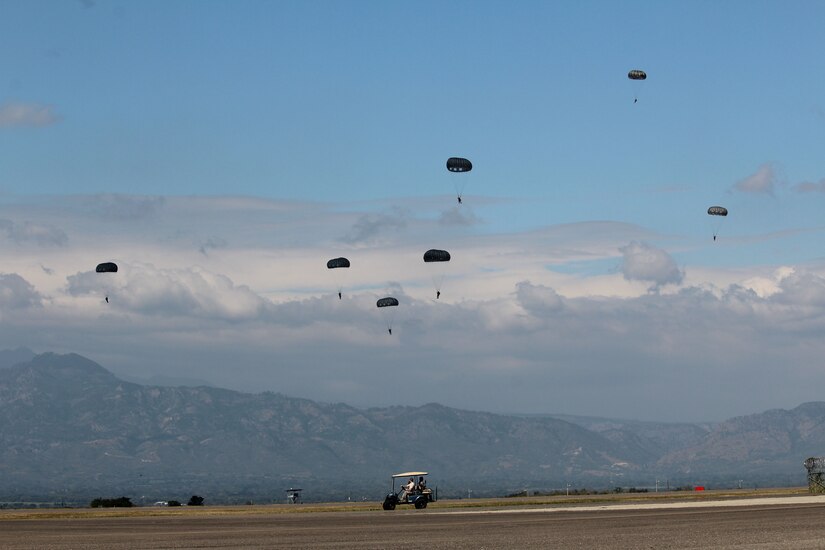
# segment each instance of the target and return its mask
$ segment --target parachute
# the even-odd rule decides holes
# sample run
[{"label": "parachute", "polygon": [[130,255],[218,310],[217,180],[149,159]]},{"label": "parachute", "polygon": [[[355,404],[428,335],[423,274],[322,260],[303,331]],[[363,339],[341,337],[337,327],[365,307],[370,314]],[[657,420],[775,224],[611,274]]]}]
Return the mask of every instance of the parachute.
[{"label": "parachute", "polygon": [[346,258],[340,257],[332,259],[327,262],[327,268],[331,269],[340,268],[350,268],[350,261]]},{"label": "parachute", "polygon": [[710,206],[707,211],[708,215],[713,216],[713,240],[716,241],[722,222],[728,214],[728,210],[724,207],[720,206]]},{"label": "parachute", "polygon": [[437,300],[439,297],[440,299],[441,289],[446,270],[446,262],[450,261],[451,257],[449,252],[445,250],[433,249],[425,251],[423,258],[424,262],[429,264],[431,263],[436,264],[430,268],[434,287],[435,287]]},{"label": "parachute", "polygon": [[[106,262],[96,265],[96,273],[115,273],[118,271],[118,267],[115,263],[111,262]],[[109,304],[109,294],[108,290],[103,289],[105,290],[105,302]]]},{"label": "parachute", "polygon": [[376,304],[378,308],[397,306],[400,304],[397,299],[393,297],[386,297],[378,300]]},{"label": "parachute", "polygon": [[392,335],[392,329],[395,313],[395,309],[399,304],[398,300],[393,297],[385,297],[377,300],[376,305],[383,312],[389,334]]},{"label": "parachute", "polygon": [[[329,269],[350,268],[350,261],[346,258],[341,257],[332,259],[327,262],[327,268]],[[340,300],[342,298],[343,278],[344,280],[343,271],[336,272],[336,277],[338,284],[338,296]]]},{"label": "parachute", "polygon": [[452,157],[447,160],[447,164],[446,164],[448,171],[453,172],[468,172],[472,170],[472,162],[465,158],[456,157]]},{"label": "parachute", "polygon": [[451,257],[449,252],[445,250],[431,249],[426,251],[423,257],[424,261],[428,263],[433,262],[446,262],[450,261]]},{"label": "parachute", "polygon": [[638,93],[640,90],[640,82],[646,80],[647,76],[644,70],[635,69],[628,72],[628,79],[632,81],[634,96],[634,103],[638,102]]},{"label": "parachute", "polygon": [[[472,171],[472,164],[467,158],[451,157],[447,161],[446,166],[448,171],[454,173],[464,173]],[[462,196],[464,188],[467,182],[465,177],[453,178],[453,181],[457,196],[458,204],[462,204]]]}]

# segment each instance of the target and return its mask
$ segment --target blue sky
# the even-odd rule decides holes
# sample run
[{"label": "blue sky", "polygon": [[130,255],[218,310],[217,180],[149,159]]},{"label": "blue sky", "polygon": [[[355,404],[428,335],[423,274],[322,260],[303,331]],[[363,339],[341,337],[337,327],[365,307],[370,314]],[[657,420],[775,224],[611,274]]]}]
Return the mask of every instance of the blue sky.
[{"label": "blue sky", "polygon": [[[698,366],[707,357],[689,343],[711,340],[719,350],[752,342],[752,377],[763,382],[749,396],[730,399],[735,367],[720,361],[716,389],[699,408],[687,399],[672,414],[680,420],[711,419],[817,398],[809,390],[816,348],[809,336],[825,311],[798,311],[820,303],[798,287],[817,289],[824,270],[825,145],[825,4],[818,2],[205,2],[126,2],[89,0],[0,3],[0,222],[7,308],[0,345],[83,353],[122,373],[170,373],[243,389],[271,389],[313,398],[364,405],[387,404],[369,367],[378,349],[393,345],[402,366],[440,388],[428,399],[454,406],[477,407],[465,379],[473,376],[492,410],[657,417],[655,401],[677,382],[699,388],[710,374],[685,375],[676,365]],[[393,344],[372,339],[374,297],[393,292],[408,299]],[[323,263],[338,255],[361,256],[348,275],[353,311],[339,319]],[[112,258],[125,266],[116,286],[131,295],[105,311],[90,266]],[[453,252],[442,301],[433,302],[427,273],[415,262],[428,247]],[[771,350],[795,350],[800,384],[776,395]],[[784,336],[769,352],[766,335],[704,326],[691,317],[705,312]],[[331,352],[347,357],[348,376],[322,371],[318,354]],[[731,210],[714,244],[706,208],[716,203]],[[468,156],[475,166],[470,174],[448,174],[443,165],[449,156]],[[607,398],[617,367],[635,400]],[[646,341],[644,326],[707,329],[694,335],[667,332]],[[679,304],[685,318],[667,323],[655,313]],[[434,367],[422,367],[421,345],[440,350]],[[98,327],[112,314],[127,324],[113,334]],[[645,69],[649,78],[636,87],[625,75],[633,68]],[[464,204],[456,208],[453,182],[465,177]],[[568,334],[555,324],[575,318],[578,332]],[[221,374],[227,360],[239,365],[237,377]],[[621,334],[639,337],[635,347],[619,345]],[[480,345],[470,350],[450,345],[457,338]],[[583,375],[589,370],[610,369],[611,377]],[[319,334],[330,340],[319,346],[304,345]],[[471,351],[497,341],[496,353]],[[272,357],[279,357],[279,369],[264,369]],[[658,367],[661,377],[638,374]]]}]

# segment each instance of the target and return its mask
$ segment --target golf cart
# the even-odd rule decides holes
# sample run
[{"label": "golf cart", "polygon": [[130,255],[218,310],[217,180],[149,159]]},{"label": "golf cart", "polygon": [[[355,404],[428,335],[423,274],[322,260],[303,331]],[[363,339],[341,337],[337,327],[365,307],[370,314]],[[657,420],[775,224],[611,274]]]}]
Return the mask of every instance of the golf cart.
[{"label": "golf cart", "polygon": [[301,501],[301,493],[302,489],[298,488],[290,488],[286,490],[287,498],[287,502],[291,504],[299,504]]},{"label": "golf cart", "polygon": [[[394,510],[397,505],[406,504],[413,504],[416,509],[425,509],[428,503],[436,501],[437,497],[437,489],[435,493],[431,488],[427,487],[423,477],[429,473],[425,472],[406,472],[392,475],[392,490],[385,498],[382,506],[384,510]],[[398,478],[401,484],[398,492],[396,493],[395,483]]]}]

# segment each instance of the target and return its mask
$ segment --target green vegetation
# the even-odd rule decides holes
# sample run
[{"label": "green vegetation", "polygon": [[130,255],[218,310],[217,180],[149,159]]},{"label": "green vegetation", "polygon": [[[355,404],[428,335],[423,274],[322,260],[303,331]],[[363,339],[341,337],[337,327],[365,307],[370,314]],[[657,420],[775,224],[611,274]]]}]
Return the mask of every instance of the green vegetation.
[{"label": "green vegetation", "polygon": [[126,508],[134,506],[129,497],[118,497],[120,498],[111,499],[97,498],[91,501],[90,506],[93,508]]}]

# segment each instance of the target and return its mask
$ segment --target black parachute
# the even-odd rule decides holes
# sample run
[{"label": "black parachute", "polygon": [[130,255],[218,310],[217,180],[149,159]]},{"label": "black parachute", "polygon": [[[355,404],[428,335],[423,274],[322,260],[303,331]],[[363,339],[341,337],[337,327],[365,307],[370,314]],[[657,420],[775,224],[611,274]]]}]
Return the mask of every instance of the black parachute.
[{"label": "black parachute", "polygon": [[341,257],[332,259],[327,262],[327,269],[338,269],[339,271],[336,272],[338,287],[337,293],[338,293],[339,300],[342,299],[342,292],[344,284],[343,280],[344,276],[341,274],[345,272],[339,269],[342,268],[350,268],[350,262],[346,257]]},{"label": "black parachute", "polygon": [[393,297],[387,297],[376,300],[376,307],[381,309],[384,318],[387,326],[388,333],[392,336],[392,327],[395,315],[395,307],[399,305],[399,303],[397,299]]},{"label": "black parachute", "polygon": [[423,257],[424,263],[436,263],[433,267],[430,268],[434,287],[436,291],[436,298],[440,299],[441,289],[446,272],[446,262],[450,262],[451,256],[447,250],[431,249],[425,252]]},{"label": "black parachute", "polygon": [[[97,273],[116,273],[118,270],[118,266],[113,262],[105,262],[97,265],[96,270]],[[105,289],[105,301],[108,305],[109,301],[109,291]]]},{"label": "black parachute", "polygon": [[[472,171],[472,164],[469,159],[458,157],[450,157],[447,161],[446,166],[448,171],[454,173],[464,173]],[[463,192],[467,182],[467,177],[464,176],[460,177],[452,178],[457,197],[458,204],[461,205]]]},{"label": "black parachute", "polygon": [[379,308],[395,306],[400,305],[397,299],[393,297],[385,297],[377,300],[376,306]]},{"label": "black parachute", "polygon": [[446,164],[448,171],[453,172],[468,172],[472,170],[472,165],[471,161],[465,158],[456,157],[452,157],[448,159]]},{"label": "black parachute", "polygon": [[724,207],[720,206],[710,206],[707,211],[708,215],[713,216],[712,220],[713,240],[716,241],[722,222],[728,214],[728,210]]},{"label": "black parachute", "polygon": [[331,269],[340,268],[350,268],[350,261],[346,258],[340,257],[332,259],[327,262],[327,268]]},{"label": "black parachute", "polygon": [[445,262],[450,261],[451,257],[449,252],[445,250],[432,249],[425,251],[423,258],[425,262]]},{"label": "black parachute", "polygon": [[634,104],[637,103],[639,94],[641,90],[641,82],[646,80],[647,76],[645,71],[639,69],[635,69],[628,72],[628,78],[631,82],[633,90],[634,96]]}]

